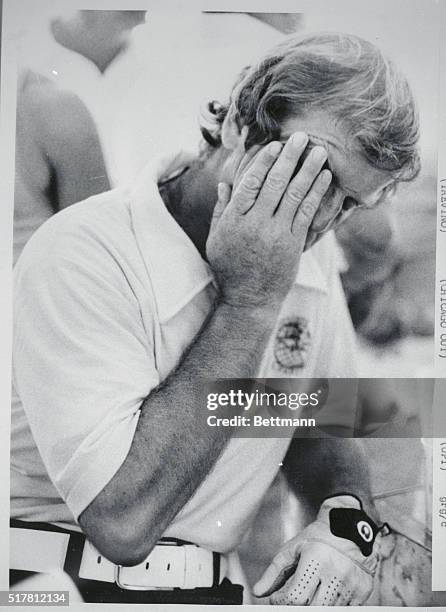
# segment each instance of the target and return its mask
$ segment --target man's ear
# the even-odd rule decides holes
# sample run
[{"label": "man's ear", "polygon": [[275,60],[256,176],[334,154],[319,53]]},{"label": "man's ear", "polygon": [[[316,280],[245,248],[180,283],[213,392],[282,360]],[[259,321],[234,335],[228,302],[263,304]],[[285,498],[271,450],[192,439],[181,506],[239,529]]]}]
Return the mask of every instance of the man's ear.
[{"label": "man's ear", "polygon": [[244,145],[248,134],[248,130],[247,126],[244,126],[240,129],[235,117],[236,117],[235,108],[233,104],[231,104],[222,125],[221,136],[223,147],[229,150],[235,150],[242,146],[244,150]]}]

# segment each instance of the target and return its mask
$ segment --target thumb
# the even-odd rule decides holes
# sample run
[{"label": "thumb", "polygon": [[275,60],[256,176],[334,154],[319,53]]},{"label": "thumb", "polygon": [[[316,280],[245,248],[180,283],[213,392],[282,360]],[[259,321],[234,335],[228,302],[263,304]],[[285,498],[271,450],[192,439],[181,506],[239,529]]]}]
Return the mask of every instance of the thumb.
[{"label": "thumb", "polygon": [[222,215],[226,207],[230,200],[231,196],[231,188],[227,183],[221,182],[218,185],[218,199],[215,207],[213,212],[212,223],[213,224],[217,223],[219,219]]},{"label": "thumb", "polygon": [[280,589],[286,583],[290,576],[294,573],[298,563],[298,555],[295,555],[292,548],[288,548],[278,553],[273,560],[257,583],[253,586],[253,592],[256,597],[265,597]]}]

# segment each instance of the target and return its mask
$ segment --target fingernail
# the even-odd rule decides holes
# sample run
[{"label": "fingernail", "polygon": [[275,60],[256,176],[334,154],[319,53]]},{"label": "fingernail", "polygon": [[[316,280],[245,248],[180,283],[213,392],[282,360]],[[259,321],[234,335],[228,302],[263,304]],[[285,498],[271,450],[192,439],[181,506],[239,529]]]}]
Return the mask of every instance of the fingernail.
[{"label": "fingernail", "polygon": [[324,169],[321,174],[321,178],[323,182],[324,185],[328,185],[331,181],[332,177],[332,174],[330,170]]},{"label": "fingernail", "polygon": [[268,146],[268,151],[273,155],[278,155],[282,149],[282,145],[280,142],[274,141],[276,142],[271,142]]},{"label": "fingernail", "polygon": [[295,132],[291,137],[292,144],[297,147],[301,147],[307,144],[308,140],[308,136],[305,133],[301,132]]},{"label": "fingernail", "polygon": [[324,148],[317,146],[311,151],[311,155],[314,160],[314,161],[321,162],[327,159],[327,153]]}]

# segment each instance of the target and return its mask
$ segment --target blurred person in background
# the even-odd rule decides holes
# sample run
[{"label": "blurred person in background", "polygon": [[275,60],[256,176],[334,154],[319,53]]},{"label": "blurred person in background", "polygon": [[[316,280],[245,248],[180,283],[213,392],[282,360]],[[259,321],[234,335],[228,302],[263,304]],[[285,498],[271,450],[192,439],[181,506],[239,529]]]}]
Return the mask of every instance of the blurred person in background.
[{"label": "blurred person in background", "polygon": [[92,117],[83,103],[74,93],[62,89],[46,78],[29,70],[21,70],[18,80],[16,126],[16,165],[14,207],[13,247],[15,264],[23,248],[35,230],[51,216],[64,208],[110,188],[98,134]]},{"label": "blurred person in background", "polygon": [[80,10],[67,17],[56,17],[51,22],[51,30],[55,40],[64,47],[81,55],[92,62],[103,75],[106,71],[117,58],[128,50],[131,43],[131,35],[134,28],[144,22],[146,11],[128,10]]},{"label": "blurred person in background", "polygon": [[357,332],[371,342],[379,344],[386,344],[400,338],[402,333],[400,317],[386,316],[378,317],[377,302],[386,302],[393,297],[391,285],[398,259],[394,236],[394,230],[388,208],[384,206],[372,211],[359,211],[336,230],[336,236],[345,256],[346,265],[342,273],[343,286],[346,294],[353,323]]},{"label": "blurred person in background", "polygon": [[[31,36],[28,49],[22,52],[22,68],[19,73],[17,95],[16,156],[16,175],[14,213],[14,264],[33,232],[53,214],[66,207],[110,188],[109,165],[107,158],[108,127],[104,127],[104,118],[110,105],[106,100],[106,91],[99,81],[106,71],[129,51],[132,30],[144,21],[146,11],[76,11],[57,16],[56,8],[46,15],[47,45],[41,44],[43,53]],[[102,76],[94,77],[96,71]]]},{"label": "blurred person in background", "polygon": [[[129,99],[129,93],[135,82],[144,74],[149,92],[153,87],[153,79],[146,76],[151,74],[149,53],[159,59],[156,49],[147,49],[144,38],[138,31],[145,22],[146,11],[128,10],[77,10],[67,14],[57,15],[50,19],[50,35],[55,43],[51,54],[58,65],[56,80],[75,91],[84,102],[94,118],[99,134],[110,181],[113,187],[136,177],[128,177],[125,172],[130,154],[128,141],[139,137],[139,132],[151,132],[151,109],[144,106],[142,115],[139,111],[145,100]],[[129,126],[138,120],[138,130],[129,135]]]},{"label": "blurred person in background", "polygon": [[[343,284],[355,328],[360,336],[372,345],[382,350],[411,335],[432,336],[434,327],[432,303],[433,287],[432,247],[436,241],[433,235],[428,243],[417,237],[414,244],[407,244],[406,234],[400,228],[401,222],[391,210],[382,207],[373,211],[360,211],[337,230],[336,235],[345,255],[346,267],[342,274]],[[413,291],[420,281],[432,290],[423,292]],[[422,227],[423,234],[432,234],[434,228],[427,224]]]}]

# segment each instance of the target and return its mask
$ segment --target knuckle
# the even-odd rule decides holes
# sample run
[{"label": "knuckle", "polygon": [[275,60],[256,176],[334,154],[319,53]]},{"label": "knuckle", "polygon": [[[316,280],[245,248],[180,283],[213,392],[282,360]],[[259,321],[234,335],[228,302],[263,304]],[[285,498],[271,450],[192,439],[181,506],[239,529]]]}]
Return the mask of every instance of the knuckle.
[{"label": "knuckle", "polygon": [[302,217],[308,221],[311,221],[313,218],[317,208],[317,203],[313,198],[308,198],[302,202],[301,207],[300,205],[299,211]]},{"label": "knuckle", "polygon": [[269,189],[276,191],[282,191],[286,188],[287,184],[287,178],[282,175],[278,173],[270,173],[267,178],[266,183]]},{"label": "knuckle", "polygon": [[278,241],[282,241],[283,239],[283,235],[284,229],[283,225],[276,224],[278,225],[273,225],[270,229],[269,227],[269,232],[268,236],[273,246],[276,246]]},{"label": "knuckle", "polygon": [[259,190],[262,183],[262,180],[257,175],[253,173],[248,173],[242,181],[241,187],[245,190],[249,192],[254,192]]},{"label": "knuckle", "polygon": [[300,186],[296,185],[291,189],[290,190],[288,194],[288,198],[291,204],[297,204],[301,203],[305,196],[305,194],[304,189]]}]

